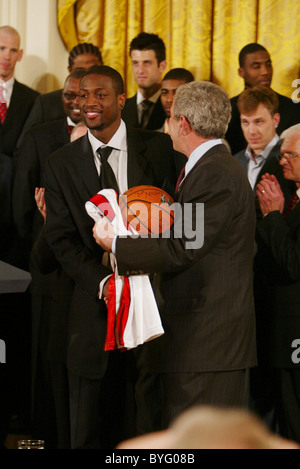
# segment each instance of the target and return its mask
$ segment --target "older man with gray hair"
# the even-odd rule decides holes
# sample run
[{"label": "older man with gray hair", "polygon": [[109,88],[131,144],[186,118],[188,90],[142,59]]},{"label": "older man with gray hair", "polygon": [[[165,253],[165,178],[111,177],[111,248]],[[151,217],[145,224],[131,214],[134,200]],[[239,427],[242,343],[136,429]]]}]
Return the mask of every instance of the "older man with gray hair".
[{"label": "older man with gray hair", "polygon": [[295,193],[286,201],[283,192],[278,181],[274,175],[265,174],[257,187],[257,193],[261,209],[264,216],[257,224],[257,231],[263,242],[270,259],[268,267],[268,272],[270,277],[269,308],[272,314],[268,322],[267,334],[265,339],[269,346],[269,360],[276,373],[276,413],[279,423],[279,430],[282,435],[300,443],[300,305],[300,206],[299,202],[300,194],[300,124],[296,124],[283,132],[280,136],[283,140],[279,157],[285,179],[295,183]]},{"label": "older man with gray hair", "polygon": [[255,214],[253,194],[245,173],[222,142],[231,114],[230,102],[227,94],[221,87],[209,82],[192,82],[178,87],[171,110],[170,133],[175,149],[188,157],[174,200],[181,209],[175,213],[175,225],[168,238],[130,238],[99,236],[99,225],[94,227],[94,237],[101,246],[115,253],[120,274],[129,275],[138,272],[156,273],[153,285],[165,332],[162,336],[142,346],[141,368],[143,379],[137,385],[140,409],[158,418],[152,425],[152,429],[166,428],[171,421],[185,409],[195,404],[242,406],[247,407],[249,394],[248,383],[249,368],[256,364],[255,324],[252,285],[252,265],[255,227]]}]

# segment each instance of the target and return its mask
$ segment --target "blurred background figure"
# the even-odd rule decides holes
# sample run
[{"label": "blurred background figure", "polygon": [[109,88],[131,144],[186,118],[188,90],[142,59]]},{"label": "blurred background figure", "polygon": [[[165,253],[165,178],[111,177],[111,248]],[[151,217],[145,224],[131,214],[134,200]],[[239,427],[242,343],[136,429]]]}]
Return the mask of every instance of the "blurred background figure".
[{"label": "blurred background figure", "polygon": [[193,75],[190,71],[183,68],[175,68],[167,72],[162,81],[161,95],[160,97],[162,106],[165,112],[166,118],[163,125],[159,130],[169,134],[169,121],[171,108],[175,95],[177,89],[180,85],[194,81]]},{"label": "blurred background figure", "polygon": [[122,114],[122,118],[126,124],[136,128],[142,128],[155,130],[161,127],[164,121],[165,116],[160,99],[160,94],[162,79],[162,74],[166,67],[166,49],[163,40],[156,35],[142,32],[131,41],[129,54],[131,59],[134,78],[138,86],[137,94],[127,99]]},{"label": "blurred background figure", "polygon": [[251,413],[243,409],[202,406],[196,406],[184,411],[166,430],[155,432],[128,440],[121,442],[116,449],[221,449],[300,449],[300,447],[296,442],[284,439],[269,431],[264,425],[261,420]]}]

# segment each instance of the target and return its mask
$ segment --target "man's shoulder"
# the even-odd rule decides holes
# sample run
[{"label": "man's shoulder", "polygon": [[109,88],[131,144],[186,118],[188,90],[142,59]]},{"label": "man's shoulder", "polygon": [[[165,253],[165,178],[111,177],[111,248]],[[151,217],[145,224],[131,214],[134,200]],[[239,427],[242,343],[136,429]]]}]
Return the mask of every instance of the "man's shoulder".
[{"label": "man's shoulder", "polygon": [[19,82],[20,81],[15,80],[14,84],[13,91],[16,90],[24,95],[31,97],[34,99],[38,97],[40,94],[39,92],[28,86],[24,84]]},{"label": "man's shoulder", "polygon": [[234,159],[238,160],[239,161],[245,159],[246,159],[246,150],[244,149],[232,155]]},{"label": "man's shoulder", "polygon": [[74,158],[78,155],[83,155],[90,147],[86,134],[84,136],[77,139],[72,142],[69,142],[52,153],[49,159],[52,163],[56,164],[58,162],[68,161],[70,158]]},{"label": "man's shoulder", "polygon": [[59,89],[54,91],[40,94],[38,99],[43,102],[50,103],[52,103],[54,99],[55,100],[59,100],[61,103],[62,97],[62,89]]},{"label": "man's shoulder", "polygon": [[[286,110],[289,109],[294,109],[292,110],[298,109],[297,106],[300,103],[294,103],[291,98],[288,97],[277,92],[275,92],[278,98],[279,102],[279,110],[282,109]],[[300,113],[300,110],[299,111]]]},{"label": "man's shoulder", "polygon": [[137,103],[137,94],[136,94],[131,97],[127,98],[125,102],[125,107],[132,106],[136,105]]},{"label": "man's shoulder", "polygon": [[157,130],[150,130],[138,128],[130,127],[132,126],[127,126],[127,133],[129,138],[139,137],[141,139],[145,142],[156,142],[157,144],[168,145],[172,145],[172,141],[170,136],[169,135],[164,133]]},{"label": "man's shoulder", "polygon": [[28,129],[27,134],[31,133],[34,137],[43,135],[52,134],[58,130],[64,128],[65,125],[66,127],[66,118],[63,118],[55,120],[41,123],[34,126]]}]

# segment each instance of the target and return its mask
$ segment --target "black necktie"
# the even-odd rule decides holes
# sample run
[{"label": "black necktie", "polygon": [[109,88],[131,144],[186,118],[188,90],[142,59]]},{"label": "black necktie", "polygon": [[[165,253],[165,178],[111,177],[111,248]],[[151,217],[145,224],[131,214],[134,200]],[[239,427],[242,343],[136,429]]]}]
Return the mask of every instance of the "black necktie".
[{"label": "black necktie", "polygon": [[145,128],[147,125],[149,120],[151,108],[152,106],[152,102],[148,100],[144,100],[140,105],[142,109],[141,121],[140,124],[142,128]]},{"label": "black necktie", "polygon": [[97,151],[100,157],[101,164],[100,177],[100,181],[101,189],[114,189],[119,195],[119,189],[117,181],[113,171],[110,165],[107,160],[109,156],[113,149],[112,147],[102,146]]}]

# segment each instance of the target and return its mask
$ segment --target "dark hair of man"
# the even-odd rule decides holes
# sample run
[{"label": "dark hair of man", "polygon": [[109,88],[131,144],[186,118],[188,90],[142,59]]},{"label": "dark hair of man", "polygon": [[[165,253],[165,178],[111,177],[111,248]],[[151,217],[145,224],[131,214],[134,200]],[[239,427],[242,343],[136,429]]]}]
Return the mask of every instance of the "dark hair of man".
[{"label": "dark hair of man", "polygon": [[257,43],[250,43],[242,48],[239,54],[239,66],[242,68],[244,66],[245,58],[248,54],[254,53],[258,51],[263,51],[268,52],[266,48],[263,46]]},{"label": "dark hair of man", "polygon": [[279,101],[277,95],[274,91],[267,87],[260,85],[258,85],[253,87],[245,89],[238,98],[237,105],[240,114],[245,114],[250,113],[255,111],[260,104],[264,105],[269,111],[272,116],[278,112]]},{"label": "dark hair of man", "polygon": [[188,70],[183,68],[176,68],[169,70],[165,75],[162,81],[167,80],[178,80],[183,81],[187,83],[194,81],[194,77],[192,73]]},{"label": "dark hair of man", "polygon": [[87,72],[86,70],[85,76],[92,74],[102,75],[111,78],[115,90],[117,95],[123,94],[124,92],[124,82],[122,77],[118,71],[108,66],[104,65],[93,65]]},{"label": "dark hair of man", "polygon": [[90,43],[79,43],[70,51],[68,61],[69,67],[72,67],[75,58],[80,55],[85,54],[89,54],[94,55],[99,59],[99,63],[103,65],[102,56],[100,51],[97,47]]},{"label": "dark hair of man", "polygon": [[69,78],[76,78],[74,79],[82,78],[86,75],[87,71],[85,69],[79,68],[70,73],[67,77],[65,81],[65,84]]},{"label": "dark hair of man", "polygon": [[162,39],[158,35],[150,33],[142,32],[130,42],[130,46],[129,55],[131,55],[132,50],[154,50],[158,63],[159,64],[166,59],[166,50],[165,45]]}]

